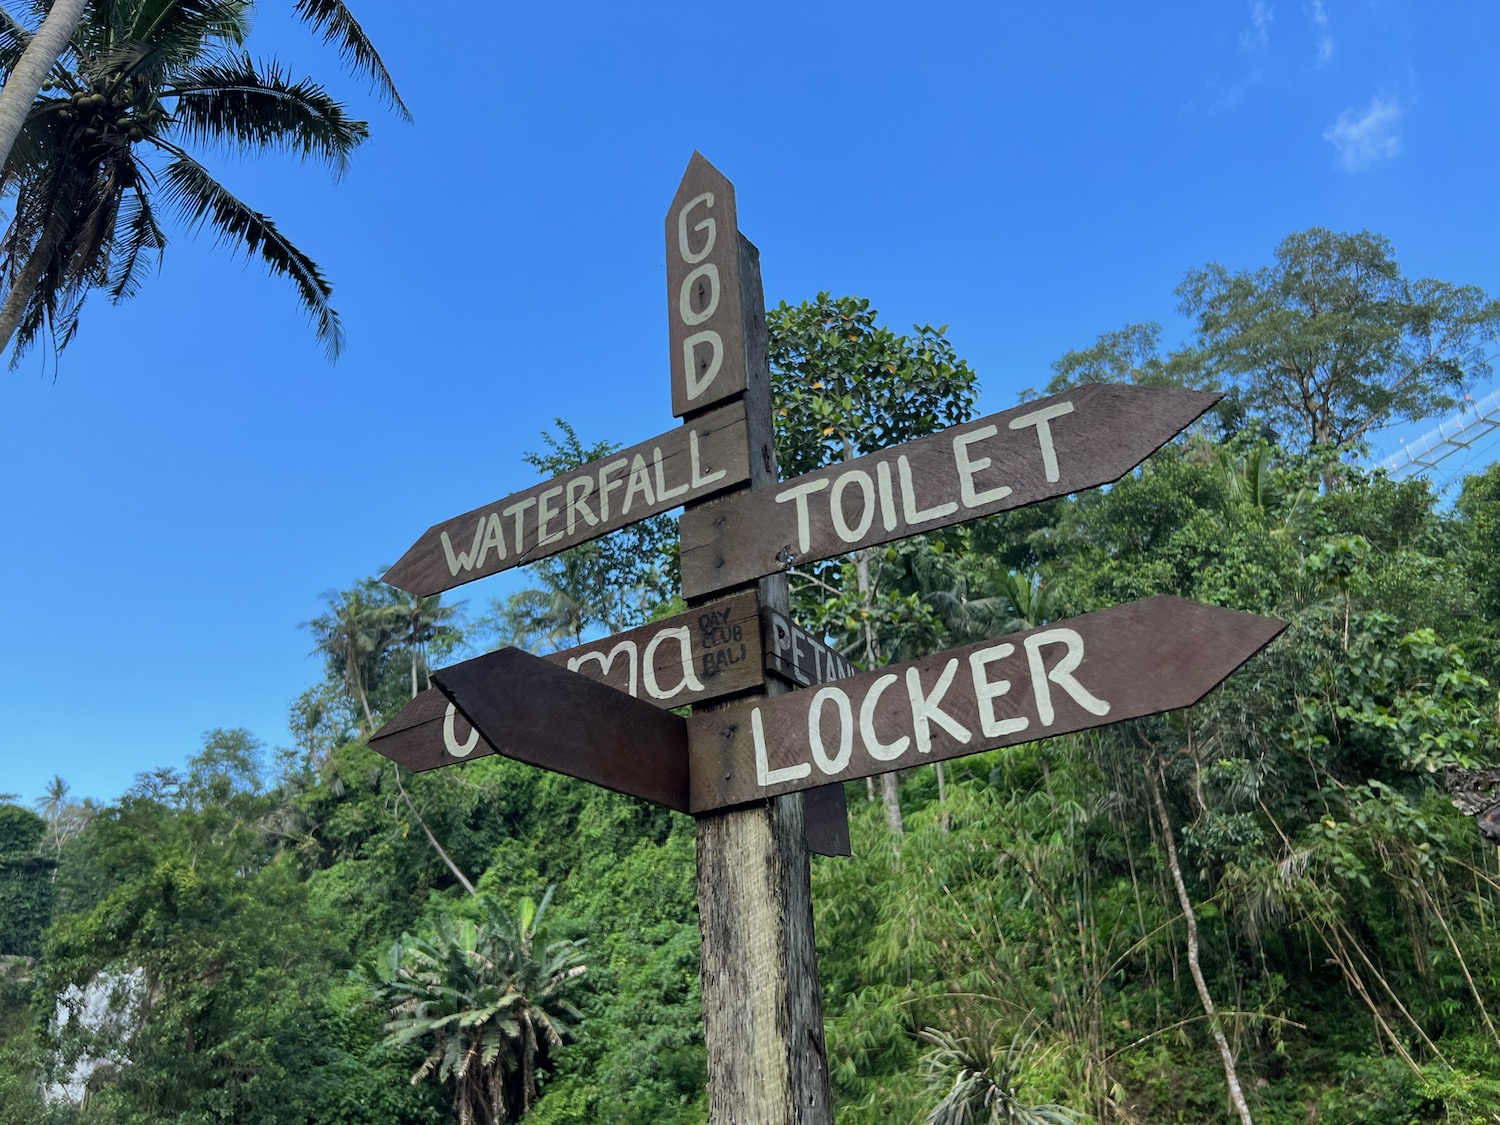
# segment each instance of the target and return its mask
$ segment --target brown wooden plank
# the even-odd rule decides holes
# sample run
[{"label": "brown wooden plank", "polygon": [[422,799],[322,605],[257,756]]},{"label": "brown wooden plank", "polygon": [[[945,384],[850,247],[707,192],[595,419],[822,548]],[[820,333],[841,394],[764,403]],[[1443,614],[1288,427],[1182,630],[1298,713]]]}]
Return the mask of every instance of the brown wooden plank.
[{"label": "brown wooden plank", "polygon": [[816,561],[1116,481],[1207,410],[1221,396],[1205,392],[1157,389],[1120,384],[1095,384],[1042,399],[803,476],[763,491],[744,492],[686,511],[680,519],[682,584],[685,597],[704,596],[796,564]]},{"label": "brown wooden plank", "polygon": [[733,185],[699,153],[694,152],[665,220],[666,229],[672,412],[681,418],[745,391],[747,376],[736,204]]},{"label": "brown wooden plank", "polygon": [[804,805],[804,839],[810,853],[831,857],[847,857],[852,855],[846,791],[842,782],[808,788],[802,794]]},{"label": "brown wooden plank", "polygon": [[787,615],[770,607],[761,607],[761,627],[766,669],[799,686],[811,686],[853,676],[859,672],[859,668],[845,656],[835,650],[820,638],[798,625]]},{"label": "brown wooden plank", "polygon": [[[546,655],[543,659],[662,708],[671,708],[746,691],[763,683],[761,637],[756,593],[751,590],[639,628]],[[369,739],[372,748],[409,769],[419,772],[495,753],[487,742],[472,733],[468,723],[436,688],[420,693]]]},{"label": "brown wooden plank", "polygon": [[681,811],[687,811],[687,760],[685,719],[515,648],[507,648],[434,672],[433,681],[497,753]]},{"label": "brown wooden plank", "polygon": [[1285,629],[1285,622],[1162,595],[870,672],[810,690],[739,703],[689,721],[692,774],[691,810],[696,814],[790,792],[1113,723],[1191,705]]},{"label": "brown wooden plank", "polygon": [[383,577],[383,581],[416,596],[429,596],[507,569],[539,560],[685,503],[732,488],[748,478],[744,409],[736,402],[686,424],[682,427],[429,528]]}]

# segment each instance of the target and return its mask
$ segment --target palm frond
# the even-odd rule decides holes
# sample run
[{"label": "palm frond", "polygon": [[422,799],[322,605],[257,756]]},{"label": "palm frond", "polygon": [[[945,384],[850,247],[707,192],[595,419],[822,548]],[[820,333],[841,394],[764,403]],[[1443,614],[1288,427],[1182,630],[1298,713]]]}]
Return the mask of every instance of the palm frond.
[{"label": "palm frond", "polygon": [[147,195],[138,182],[130,195],[122,199],[120,218],[125,232],[119,248],[119,254],[112,264],[108,281],[111,298],[117,302],[134,295],[139,289],[144,268],[143,253],[155,250],[158,264],[166,244],[166,237],[157,223]]},{"label": "palm frond", "polygon": [[241,246],[248,256],[259,256],[272,272],[290,278],[332,360],[338,358],[345,340],[339,317],[329,302],[331,287],[316,263],[284,236],[269,217],[253,210],[228,191],[191,157],[179,150],[176,156],[162,172],[168,198],[178,207],[186,220],[197,228],[208,222],[217,232],[221,243]]},{"label": "palm frond", "polygon": [[342,0],[297,0],[295,12],[316,31],[321,32],[325,43],[337,43],[341,56],[355,72],[365,74],[374,90],[405,120],[411,120],[411,115],[401,98],[380,56]]},{"label": "palm frond", "polygon": [[175,69],[201,57],[205,51],[216,45],[240,46],[249,30],[247,0],[144,0],[126,14],[128,21],[119,31],[94,45],[92,70],[112,76],[114,90],[119,91],[134,78],[147,78],[159,82]]},{"label": "palm frond", "polygon": [[12,17],[4,8],[0,8],[0,69],[7,77],[31,40],[32,32]]},{"label": "palm frond", "polygon": [[237,55],[221,61],[190,66],[179,73],[171,91],[179,97],[174,118],[191,137],[208,142],[232,142],[270,149],[281,149],[327,161],[339,177],[346,171],[349,154],[370,135],[367,123],[346,117],[342,105],[311,80],[291,81],[287,72],[273,60],[259,68],[249,56]]}]

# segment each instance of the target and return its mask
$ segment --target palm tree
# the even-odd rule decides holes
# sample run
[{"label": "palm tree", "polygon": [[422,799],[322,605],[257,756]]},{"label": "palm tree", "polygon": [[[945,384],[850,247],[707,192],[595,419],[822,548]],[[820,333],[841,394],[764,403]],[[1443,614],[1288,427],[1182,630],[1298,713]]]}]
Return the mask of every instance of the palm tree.
[{"label": "palm tree", "polygon": [[390,948],[373,985],[392,1015],[386,1026],[390,1045],[421,1041],[428,1052],[412,1081],[436,1075],[440,1082],[452,1084],[452,1104],[460,1125],[501,1125],[525,1115],[537,1101],[536,1068],[551,1047],[560,1046],[579,1012],[566,997],[587,970],[580,962],[579,943],[563,940],[540,946],[538,930],[554,889],[550,887],[539,905],[527,897],[514,917],[484,899],[480,922],[441,917],[431,938],[404,937]]},{"label": "palm tree", "polygon": [[[281,149],[325,161],[339,174],[369,130],[311,78],[293,81],[287,68],[274,61],[258,62],[242,50],[255,0],[91,0],[30,111],[4,166],[2,186],[15,191],[15,212],[0,248],[0,277],[8,288],[0,312],[0,348],[15,341],[17,359],[45,327],[61,348],[71,341],[85,297],[101,288],[116,302],[133,295],[161,258],[167,239],[155,209],[160,196],[192,230],[208,224],[222,241],[290,280],[332,359],[344,340],[338,316],[329,302],[331,287],[315,263],[269,219],[223,187],[184,146],[215,141],[252,152]],[[399,112],[406,113],[381,61],[341,1],[298,0],[295,11],[327,40],[337,40],[344,58],[364,72]],[[10,17],[0,20],[0,64],[8,78],[15,77],[31,35]]]},{"label": "palm tree", "polygon": [[369,596],[362,585],[347,591],[326,591],[322,597],[330,611],[302,625],[316,636],[315,654],[323,654],[340,671],[349,699],[360,707],[369,730],[376,725],[368,698],[369,673],[393,641],[397,615],[401,612],[400,607],[380,602]]},{"label": "palm tree", "polygon": [[992,1041],[992,1028],[970,1039],[935,1029],[925,1029],[918,1036],[934,1047],[921,1061],[928,1088],[945,1094],[926,1119],[927,1125],[1074,1125],[1082,1119],[1074,1111],[1056,1104],[1029,1104],[1019,1095],[1025,1057],[1034,1037],[1023,1039],[1019,1030],[1005,1048]]},{"label": "palm tree", "polygon": [[419,669],[425,679],[429,670],[427,660],[428,645],[434,640],[455,635],[457,631],[452,622],[460,607],[456,605],[443,606],[440,594],[422,597],[408,595],[399,607],[404,643],[409,649],[411,669],[411,691],[414,699],[419,692]]},{"label": "palm tree", "polygon": [[48,784],[42,797],[35,799],[34,806],[38,812],[48,823],[54,849],[59,855],[63,841],[62,823],[68,807],[67,797],[70,787],[59,775],[55,775]]}]

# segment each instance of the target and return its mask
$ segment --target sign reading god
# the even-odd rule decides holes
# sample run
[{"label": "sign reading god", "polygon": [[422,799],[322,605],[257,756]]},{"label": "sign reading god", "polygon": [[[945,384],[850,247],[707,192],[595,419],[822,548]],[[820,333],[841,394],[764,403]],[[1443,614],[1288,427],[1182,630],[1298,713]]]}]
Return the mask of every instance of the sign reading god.
[{"label": "sign reading god", "polygon": [[680,519],[682,587],[685,597],[701,596],[754,580],[797,563],[812,562],[1090,488],[1119,479],[1211,407],[1221,396],[1206,392],[1158,389],[1119,384],[1095,384],[1052,396],[758,490],[742,492],[714,504],[686,511]]},{"label": "sign reading god", "polygon": [[746,701],[688,720],[691,767],[690,812],[698,814],[763,798],[1132,719],[1192,705],[1287,626],[1279,620],[1158,596],[851,677],[810,690]]},{"label": "sign reading god", "polygon": [[418,597],[436,594],[495,573],[544,558],[639,521],[743,483],[749,475],[744,405],[736,402],[666,434],[431,527],[383,577],[383,581]]},{"label": "sign reading god", "polygon": [[[762,654],[757,595],[751,592],[714,602],[686,613],[600,640],[549,654],[542,659],[661,708],[672,708],[749,690],[762,684]],[[416,773],[497,752],[436,688],[421,692],[369,739],[372,748]]]},{"label": "sign reading god", "polygon": [[740,248],[733,185],[699,153],[694,152],[666,218],[667,264],[670,340],[672,413],[678,417],[700,410],[746,389],[746,377],[740,277]]}]

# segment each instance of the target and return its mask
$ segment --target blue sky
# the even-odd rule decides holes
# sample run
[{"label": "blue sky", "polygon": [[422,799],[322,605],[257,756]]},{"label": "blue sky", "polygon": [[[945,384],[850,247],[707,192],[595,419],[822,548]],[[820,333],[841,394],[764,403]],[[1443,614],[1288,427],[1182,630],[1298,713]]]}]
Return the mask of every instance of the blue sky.
[{"label": "blue sky", "polygon": [[[247,727],[270,746],[288,744],[287,704],[321,672],[301,623],[320,612],[319,593],[380,571],[429,525],[533,482],[521,456],[560,415],[588,441],[636,442],[669,429],[663,215],[695,147],[736,183],[741,229],[761,247],[767,300],[799,302],[823,290],[867,296],[892,327],[940,323],[981,376],[985,412],[1046,381],[1055,358],[1131,321],[1160,320],[1170,341],[1186,333],[1172,291],[1188,269],[1216,260],[1236,269],[1265,265],[1282,236],[1313,225],[1388,235],[1408,273],[1500,290],[1496,244],[1499,6],[1394,0],[1124,4],[841,3],[500,5],[450,0],[416,23],[410,3],[351,0],[415,114],[414,124],[397,121],[271,0],[264,0],[252,47],[323,79],[372,121],[372,137],[342,182],[291,159],[209,157],[226,184],[271,216],[327,269],[349,334],[347,355],[330,367],[285,284],[175,227],[162,272],[135,301],[87,308],[80,337],[56,365],[40,351],[0,378],[0,578],[10,608],[0,658],[0,788],[33,799],[56,772],[81,796],[115,798],[139,771],[182,763],[210,727]],[[477,608],[512,586],[495,577],[456,591]]]}]

